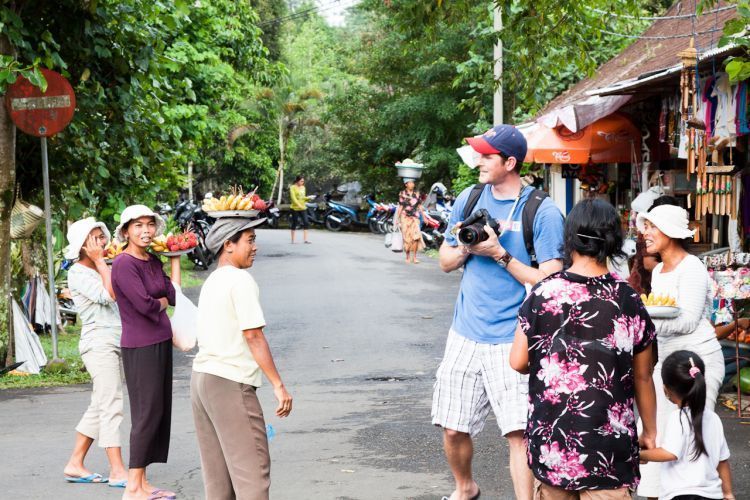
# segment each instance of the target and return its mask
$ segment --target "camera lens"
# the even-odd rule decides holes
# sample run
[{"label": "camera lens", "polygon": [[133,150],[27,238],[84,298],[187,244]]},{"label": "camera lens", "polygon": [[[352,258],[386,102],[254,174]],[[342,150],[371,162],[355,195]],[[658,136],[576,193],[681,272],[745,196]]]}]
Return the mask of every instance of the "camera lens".
[{"label": "camera lens", "polygon": [[476,224],[471,224],[473,225],[462,228],[458,233],[458,240],[465,245],[473,245],[482,241],[482,234],[486,235],[484,229],[480,224],[478,229]]}]

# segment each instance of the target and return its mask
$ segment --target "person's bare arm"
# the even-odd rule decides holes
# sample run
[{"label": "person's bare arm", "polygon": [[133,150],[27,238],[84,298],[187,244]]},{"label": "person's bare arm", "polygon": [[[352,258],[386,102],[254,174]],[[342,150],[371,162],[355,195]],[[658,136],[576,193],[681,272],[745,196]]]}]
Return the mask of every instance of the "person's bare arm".
[{"label": "person's bare arm", "polygon": [[278,402],[278,406],[276,410],[276,415],[280,417],[285,417],[289,415],[292,409],[292,397],[287,391],[282,381],[275,364],[262,328],[255,328],[242,331],[254,359],[266,377],[273,386],[274,394]]},{"label": "person's bare arm", "polygon": [[466,251],[466,247],[462,245],[456,246],[450,246],[447,242],[443,242],[439,250],[439,263],[442,271],[448,273],[460,268],[464,265],[467,259],[470,254]]},{"label": "person's bare arm", "polygon": [[724,460],[719,462],[717,469],[718,474],[722,482],[722,488],[723,496],[724,500],[734,500],[735,498],[733,494],[731,474],[730,466],[728,460]]},{"label": "person's bare arm", "polygon": [[[509,273],[519,282],[523,284],[529,283],[532,287],[548,276],[562,270],[562,261],[557,259],[546,261],[540,264],[538,269],[525,264],[512,257],[506,268]],[[496,261],[503,257],[506,251],[500,243],[493,229],[489,226],[485,226],[485,230],[490,237],[486,240],[478,244],[467,247],[471,254],[489,257]]]},{"label": "person's bare arm", "polygon": [[527,374],[529,371],[528,340],[520,325],[518,325],[516,329],[510,355],[510,366],[516,371],[522,374]]},{"label": "person's bare arm", "polygon": [[643,431],[640,438],[641,447],[647,449],[655,448],[656,436],[656,395],[653,380],[653,352],[650,346],[634,356],[634,379],[636,404],[643,424]]},{"label": "person's bare arm", "polygon": [[653,448],[651,449],[645,449],[640,451],[640,456],[641,462],[669,462],[677,460],[676,456],[662,448]]},{"label": "person's bare arm", "polygon": [[729,336],[735,332],[736,325],[740,331],[747,330],[750,326],[750,318],[741,318],[736,322],[732,322],[725,325],[717,326],[715,327],[715,331],[716,335],[719,340],[723,339]]},{"label": "person's bare arm", "polygon": [[553,274],[562,270],[563,266],[562,261],[557,259],[550,260],[539,264],[539,268],[535,268],[526,265],[515,259],[511,259],[506,268],[511,275],[518,281],[523,284],[527,283],[533,286],[540,281]]},{"label": "person's bare arm", "polygon": [[111,280],[111,271],[104,258],[104,252],[94,236],[89,235],[83,248],[88,256],[94,264],[99,275],[100,275],[104,287],[112,299],[116,299]]}]

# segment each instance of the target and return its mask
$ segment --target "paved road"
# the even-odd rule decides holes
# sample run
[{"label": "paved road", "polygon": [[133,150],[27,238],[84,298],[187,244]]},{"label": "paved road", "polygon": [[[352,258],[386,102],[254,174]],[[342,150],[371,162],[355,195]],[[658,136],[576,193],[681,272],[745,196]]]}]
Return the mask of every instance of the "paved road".
[{"label": "paved road", "polygon": [[[384,249],[380,238],[365,234],[312,233],[313,245],[289,245],[287,231],[259,231],[259,256],[252,272],[260,286],[268,326],[266,333],[283,376],[295,399],[295,409],[290,419],[267,418],[277,433],[271,444],[272,464],[272,499],[436,499],[452,490],[451,478],[442,456],[440,431],[429,424],[430,403],[433,375],[441,356],[460,276],[441,274],[435,261],[426,258],[418,267],[402,264],[401,257]],[[118,498],[120,493],[101,485],[69,485],[62,482],[61,473],[72,443],[72,431],[89,398],[87,385],[58,389],[0,393],[0,434],[2,498],[35,499],[51,496],[62,499]],[[203,498],[198,455],[188,397],[190,358],[178,353],[175,372],[173,426],[170,463],[149,468],[156,484],[176,490],[183,499]],[[505,446],[492,420],[478,440],[474,464],[485,499],[512,499]],[[750,491],[750,472],[743,462],[750,463],[750,427],[724,419],[735,460],[736,492]],[[107,472],[102,451],[94,450],[87,465],[94,470]],[[269,416],[274,408],[271,391],[266,387],[258,391]]]}]

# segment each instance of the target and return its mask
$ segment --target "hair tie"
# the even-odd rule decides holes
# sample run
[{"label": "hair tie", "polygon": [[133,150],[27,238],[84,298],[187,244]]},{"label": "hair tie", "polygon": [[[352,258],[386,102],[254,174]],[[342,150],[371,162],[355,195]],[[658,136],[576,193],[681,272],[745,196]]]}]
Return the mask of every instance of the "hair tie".
[{"label": "hair tie", "polygon": [[695,379],[696,375],[700,373],[701,373],[700,369],[696,366],[694,362],[692,357],[690,357],[689,360],[691,367],[689,371],[689,376],[690,374],[691,378]]},{"label": "hair tie", "polygon": [[605,241],[605,239],[597,236],[583,234],[581,233],[576,233],[576,235],[582,238],[594,239],[602,241]]}]

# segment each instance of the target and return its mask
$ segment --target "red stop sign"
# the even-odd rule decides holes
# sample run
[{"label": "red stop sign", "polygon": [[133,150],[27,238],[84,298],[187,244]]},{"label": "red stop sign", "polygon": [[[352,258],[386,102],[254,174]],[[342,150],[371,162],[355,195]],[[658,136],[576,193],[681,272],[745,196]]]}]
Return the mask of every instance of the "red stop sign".
[{"label": "red stop sign", "polygon": [[40,69],[48,84],[46,92],[42,92],[39,88],[34,86],[25,77],[19,77],[16,82],[8,87],[5,99],[6,107],[15,125],[25,133],[39,137],[50,137],[60,132],[69,124],[73,117],[75,109],[75,96],[72,86],[63,76],[56,72],[46,69]]}]

